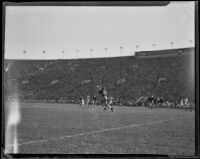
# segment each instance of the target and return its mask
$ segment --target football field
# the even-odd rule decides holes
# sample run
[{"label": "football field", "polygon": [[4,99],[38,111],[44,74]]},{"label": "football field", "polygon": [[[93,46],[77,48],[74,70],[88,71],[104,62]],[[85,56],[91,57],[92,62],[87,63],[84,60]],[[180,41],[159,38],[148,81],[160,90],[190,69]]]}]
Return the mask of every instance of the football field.
[{"label": "football field", "polygon": [[32,154],[103,154],[167,154],[171,156],[193,156],[195,152],[195,115],[194,111],[190,111],[171,109],[167,109],[149,110],[144,107],[122,107],[114,106],[114,113],[109,110],[104,111],[101,106],[85,108],[83,110],[79,105],[73,104],[60,104],[38,103],[21,103],[20,106],[21,120],[17,128],[18,136],[18,143],[19,153]]}]

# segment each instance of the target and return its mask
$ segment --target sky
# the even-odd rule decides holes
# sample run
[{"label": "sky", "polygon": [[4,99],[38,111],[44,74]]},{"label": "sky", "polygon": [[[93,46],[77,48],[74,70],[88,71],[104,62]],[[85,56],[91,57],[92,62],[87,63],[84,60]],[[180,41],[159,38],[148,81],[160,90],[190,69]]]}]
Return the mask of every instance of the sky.
[{"label": "sky", "polygon": [[[80,6],[6,6],[5,31],[5,59],[63,59],[84,58],[105,57],[125,56],[134,55],[136,51],[142,51],[166,49],[186,47],[194,47],[194,42],[195,33],[194,29],[195,25],[194,12],[194,2],[171,2],[168,6],[150,7],[138,7],[130,6],[126,7]],[[175,43],[172,45],[169,43],[171,42]]]}]

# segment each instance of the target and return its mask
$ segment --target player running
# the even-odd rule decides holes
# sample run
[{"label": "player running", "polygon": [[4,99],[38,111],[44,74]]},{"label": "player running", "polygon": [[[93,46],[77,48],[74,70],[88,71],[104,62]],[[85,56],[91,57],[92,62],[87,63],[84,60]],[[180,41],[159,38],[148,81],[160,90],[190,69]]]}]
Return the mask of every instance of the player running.
[{"label": "player running", "polygon": [[102,104],[102,106],[105,108],[102,110],[107,110],[108,107],[113,113],[113,107],[108,104],[107,89],[106,91],[105,87],[99,86],[97,86],[98,92],[101,99],[100,100]]}]

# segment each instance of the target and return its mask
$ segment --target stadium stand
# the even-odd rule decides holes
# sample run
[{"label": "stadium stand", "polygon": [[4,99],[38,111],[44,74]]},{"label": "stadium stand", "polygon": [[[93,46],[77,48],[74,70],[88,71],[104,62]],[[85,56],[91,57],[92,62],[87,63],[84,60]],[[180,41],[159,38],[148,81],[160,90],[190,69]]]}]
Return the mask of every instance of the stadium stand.
[{"label": "stadium stand", "polygon": [[[162,56],[162,52],[159,57],[156,51],[156,57],[148,58],[137,58],[138,54],[135,56],[122,57],[86,59],[52,60],[5,60],[4,66],[9,68],[5,75],[6,75],[5,85],[8,93],[5,98],[12,99],[13,93],[17,91],[21,100],[27,101],[36,100],[41,100],[50,101],[54,100],[57,102],[76,103],[80,96],[86,97],[88,95],[92,96],[97,94],[96,89],[96,85],[102,85],[106,87],[108,91],[108,95],[114,97],[114,104],[132,106],[137,105],[137,101],[150,95],[154,95],[155,97],[159,97],[163,96],[167,101],[174,102],[180,101],[183,98],[188,98],[190,102],[194,102],[194,54],[189,53],[187,54],[188,49],[181,49],[184,54],[175,56]],[[178,50],[174,50],[176,54]]]}]

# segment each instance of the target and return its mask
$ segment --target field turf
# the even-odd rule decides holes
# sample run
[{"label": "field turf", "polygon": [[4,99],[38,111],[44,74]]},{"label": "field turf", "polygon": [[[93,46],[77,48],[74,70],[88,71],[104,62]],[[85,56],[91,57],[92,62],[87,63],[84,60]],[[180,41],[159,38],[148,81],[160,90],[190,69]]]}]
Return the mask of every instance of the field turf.
[{"label": "field turf", "polygon": [[101,106],[87,108],[83,109],[78,105],[74,104],[59,104],[37,103],[20,103],[21,121],[17,128],[18,132],[18,139],[19,153],[26,154],[106,154],[167,154],[171,156],[193,156],[195,152],[195,132],[194,111],[190,111],[171,109],[167,109],[149,110],[144,107],[114,107],[114,113],[108,110],[104,112]]}]

